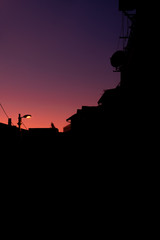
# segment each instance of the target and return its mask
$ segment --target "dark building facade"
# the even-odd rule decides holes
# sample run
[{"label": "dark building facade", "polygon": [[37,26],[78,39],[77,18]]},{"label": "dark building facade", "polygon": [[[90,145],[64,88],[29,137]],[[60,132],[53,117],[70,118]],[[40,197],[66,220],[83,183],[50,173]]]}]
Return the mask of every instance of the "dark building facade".
[{"label": "dark building facade", "polygon": [[[82,107],[82,109],[78,109],[76,113],[66,120],[71,123],[65,130],[70,132],[72,134],[79,134],[85,137],[90,135],[91,137],[96,136],[95,140],[104,137],[110,139],[121,139],[122,135],[126,135],[126,139],[131,135],[134,127],[134,120],[137,116],[135,102],[135,97],[137,85],[136,66],[136,6],[135,1],[123,1],[119,0],[119,10],[123,12],[124,16],[130,21],[129,32],[127,43],[124,49],[120,50],[113,54],[111,58],[111,63],[115,70],[120,72],[120,81],[119,85],[115,88],[106,90],[98,101],[98,105],[93,107]],[[126,39],[126,36],[123,37]]]}]

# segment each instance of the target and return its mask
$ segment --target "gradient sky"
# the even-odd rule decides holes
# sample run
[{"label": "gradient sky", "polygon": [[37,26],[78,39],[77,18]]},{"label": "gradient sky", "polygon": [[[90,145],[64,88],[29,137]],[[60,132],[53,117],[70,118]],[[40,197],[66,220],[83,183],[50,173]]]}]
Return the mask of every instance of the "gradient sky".
[{"label": "gradient sky", "polygon": [[[12,120],[13,124],[17,124],[18,114],[31,114],[33,118],[24,120],[24,124],[29,128],[34,127],[49,127],[52,121],[61,132],[63,128],[67,124],[66,119],[75,113],[82,105],[89,106],[96,106],[99,99],[105,89],[116,87],[120,80],[120,73],[114,73],[110,62],[110,58],[117,49],[117,45],[121,27],[121,12],[118,11],[118,0],[0,0],[0,102],[9,116]],[[7,123],[7,118],[0,108],[0,122]]]}]

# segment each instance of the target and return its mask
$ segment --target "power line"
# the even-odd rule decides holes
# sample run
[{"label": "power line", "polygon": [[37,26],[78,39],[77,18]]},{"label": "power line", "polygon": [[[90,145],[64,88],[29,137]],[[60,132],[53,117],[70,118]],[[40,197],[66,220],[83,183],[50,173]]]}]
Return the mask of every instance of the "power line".
[{"label": "power line", "polygon": [[24,129],[28,129],[24,123],[22,121],[22,125],[26,128]]},{"label": "power line", "polygon": [[[9,117],[2,105],[1,103],[0,105],[4,113],[9,120]],[[22,123],[23,126],[27,129],[28,129],[24,123]],[[13,122],[12,124],[14,125]]]},{"label": "power line", "polygon": [[1,103],[0,105],[3,111],[7,118],[9,118],[9,117],[3,107]]},{"label": "power line", "polygon": [[[1,103],[0,105],[4,113],[9,120],[9,117],[2,105]],[[27,129],[26,125],[23,123],[22,123],[25,128]]]}]

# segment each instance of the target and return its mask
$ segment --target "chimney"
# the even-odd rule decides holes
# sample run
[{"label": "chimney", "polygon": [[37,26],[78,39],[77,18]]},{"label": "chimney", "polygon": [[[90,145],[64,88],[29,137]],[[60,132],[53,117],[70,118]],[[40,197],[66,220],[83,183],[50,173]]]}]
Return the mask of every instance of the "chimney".
[{"label": "chimney", "polygon": [[10,118],[8,118],[8,126],[11,126],[12,124],[12,119]]}]

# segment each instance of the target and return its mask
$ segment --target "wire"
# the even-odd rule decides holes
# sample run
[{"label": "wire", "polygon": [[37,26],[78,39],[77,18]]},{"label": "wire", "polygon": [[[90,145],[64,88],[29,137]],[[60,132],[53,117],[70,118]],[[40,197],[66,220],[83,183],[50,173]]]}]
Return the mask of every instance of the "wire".
[{"label": "wire", "polygon": [[9,118],[9,117],[3,107],[1,103],[0,105],[3,111],[7,118]]},{"label": "wire", "polygon": [[25,129],[29,130],[28,129],[24,123],[21,124],[25,127]]},{"label": "wire", "polygon": [[[0,105],[4,113],[9,120],[9,117],[2,105],[1,103]],[[24,123],[21,124],[26,128],[24,129],[28,129]],[[12,125],[14,126],[13,122]]]}]

